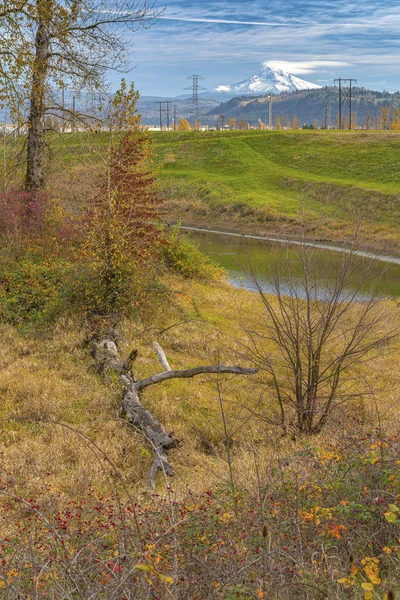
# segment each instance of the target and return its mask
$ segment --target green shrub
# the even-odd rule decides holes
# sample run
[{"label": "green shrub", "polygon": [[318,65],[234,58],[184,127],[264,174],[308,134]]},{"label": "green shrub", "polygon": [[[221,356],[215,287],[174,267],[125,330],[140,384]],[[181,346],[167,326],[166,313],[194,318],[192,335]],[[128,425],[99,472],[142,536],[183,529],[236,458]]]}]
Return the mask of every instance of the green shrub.
[{"label": "green shrub", "polygon": [[181,275],[186,278],[195,278],[209,280],[216,280],[220,278],[224,275],[224,270],[216,264],[206,255],[186,236],[181,233],[179,225],[173,227],[167,239],[167,243],[163,249],[165,263],[168,269]]},{"label": "green shrub", "polygon": [[2,273],[0,279],[0,319],[15,325],[30,323],[38,325],[50,322],[60,313],[65,304],[64,293],[65,283],[68,278],[69,264],[60,259],[39,259],[32,257],[24,257],[18,262],[11,261],[2,265]]}]

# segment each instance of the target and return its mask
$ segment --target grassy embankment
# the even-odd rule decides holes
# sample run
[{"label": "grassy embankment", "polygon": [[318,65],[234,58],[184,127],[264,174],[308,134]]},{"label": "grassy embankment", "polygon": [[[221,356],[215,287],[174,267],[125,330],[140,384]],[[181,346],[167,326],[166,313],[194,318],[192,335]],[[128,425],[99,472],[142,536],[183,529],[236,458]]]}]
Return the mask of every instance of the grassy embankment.
[{"label": "grassy embankment", "polygon": [[[79,460],[80,449],[59,443],[63,436],[56,428],[39,426],[41,420],[64,421],[88,433],[110,454],[135,490],[145,483],[151,460],[151,455],[139,451],[145,444],[140,432],[129,432],[118,420],[121,395],[120,385],[111,377],[100,378],[85,345],[86,332],[77,319],[61,319],[34,334],[31,325],[21,329],[3,323],[0,353],[3,444],[12,446],[17,454],[24,450],[43,462],[43,468],[52,470],[60,489],[82,477],[87,466]],[[151,345],[152,340],[159,340],[174,369],[183,369],[202,364],[247,364],[251,361],[250,351],[243,344],[251,345],[243,324],[251,331],[263,331],[262,323],[266,313],[261,300],[255,293],[233,288],[224,282],[203,282],[186,280],[173,276],[167,281],[173,294],[153,306],[140,308],[135,320],[126,320],[122,325],[121,355],[127,356],[133,345],[138,348],[139,356],[135,365],[136,378],[141,379],[161,370]],[[161,421],[183,441],[182,447],[172,452],[177,474],[174,486],[178,489],[189,483],[196,492],[219,480],[224,467],[218,457],[224,436],[215,376],[203,375],[193,380],[175,380],[150,388],[145,394],[146,405],[157,414]],[[258,377],[223,377],[223,390],[228,421],[236,422],[238,429],[234,437],[242,452],[250,442],[268,452],[274,451],[267,440],[272,430],[257,411],[252,415],[245,409],[253,405],[255,395],[271,377],[261,373]],[[382,420],[390,433],[398,430],[400,416],[396,402],[399,383],[397,369],[398,353],[383,353],[361,370],[359,390],[364,376],[376,381],[375,392]],[[360,421],[374,423],[372,400],[356,400],[343,407],[344,415],[348,411],[351,419],[359,411]],[[387,300],[386,304],[388,329],[394,327],[398,319],[397,302]],[[326,434],[321,434],[320,443],[334,435],[342,436],[343,431],[338,431],[336,420],[341,413],[340,408]],[[205,437],[218,451],[212,459],[203,455]],[[38,420],[38,426],[24,424],[24,420]],[[241,485],[245,485],[247,473],[244,469]],[[288,430],[295,432],[296,427],[294,419]],[[270,399],[274,396],[273,389],[266,394]],[[96,480],[96,471],[90,475]],[[196,479],[191,477],[196,469]]]},{"label": "grassy embankment", "polygon": [[[355,222],[361,221],[361,236],[365,244],[372,248],[387,248],[393,251],[400,251],[400,171],[399,167],[400,137],[397,132],[371,132],[303,131],[292,132],[199,132],[153,134],[159,182],[166,202],[167,218],[188,223],[296,236],[303,228],[304,220],[308,238],[345,241],[352,237]],[[51,170],[49,190],[65,200],[68,205],[81,203],[86,191],[94,190],[99,166],[104,165],[109,136],[103,133],[54,136],[51,141]],[[17,152],[10,147],[9,156]],[[10,169],[15,166],[10,159]]]},{"label": "grassy embankment", "polygon": [[306,224],[306,232],[309,237],[344,240],[351,234],[353,221],[361,217],[363,223],[362,236],[370,245],[378,246],[386,243],[399,250],[400,214],[400,178],[399,163],[400,137],[397,133],[379,132],[299,132],[236,132],[197,134],[163,134],[156,137],[157,154],[159,158],[161,182],[174,215],[188,221],[210,226],[220,225],[233,228],[273,232],[285,232],[290,235],[298,235],[302,213]]}]

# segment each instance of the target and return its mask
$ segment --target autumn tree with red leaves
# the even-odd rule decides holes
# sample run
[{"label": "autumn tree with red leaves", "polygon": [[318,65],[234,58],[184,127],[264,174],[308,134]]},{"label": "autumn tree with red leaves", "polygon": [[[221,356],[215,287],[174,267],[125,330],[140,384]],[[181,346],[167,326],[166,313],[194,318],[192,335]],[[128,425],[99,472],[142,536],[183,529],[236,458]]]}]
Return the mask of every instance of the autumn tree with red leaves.
[{"label": "autumn tree with red leaves", "polygon": [[151,168],[152,155],[147,131],[140,126],[140,117],[135,108],[139,95],[134,89],[133,85],[128,89],[124,80],[120,91],[116,94],[111,108],[110,121],[112,129],[107,171],[88,209],[85,224],[87,231],[83,251],[90,273],[88,290],[91,292],[90,309],[101,314],[117,315],[128,308],[136,294],[143,286],[143,282],[153,278],[155,269],[159,264],[160,251],[163,241],[158,209],[159,201],[155,185],[155,178]]}]

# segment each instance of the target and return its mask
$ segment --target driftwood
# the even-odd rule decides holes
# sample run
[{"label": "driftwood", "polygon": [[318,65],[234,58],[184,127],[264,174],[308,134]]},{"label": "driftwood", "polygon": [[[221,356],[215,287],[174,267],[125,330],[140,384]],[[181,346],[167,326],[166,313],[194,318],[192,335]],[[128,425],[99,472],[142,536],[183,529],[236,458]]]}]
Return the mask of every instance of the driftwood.
[{"label": "driftwood", "polygon": [[201,374],[218,374],[229,373],[243,375],[258,373],[258,369],[233,366],[202,366],[186,370],[172,370],[169,364],[164,352],[157,342],[153,342],[153,347],[165,371],[137,382],[132,372],[132,366],[137,356],[137,351],[133,350],[126,361],[121,360],[116,342],[110,338],[94,344],[94,357],[101,371],[116,371],[119,375],[120,380],[124,387],[122,407],[129,423],[140,429],[152,447],[154,454],[154,460],[150,470],[148,484],[151,489],[155,487],[158,471],[161,470],[165,475],[172,476],[174,471],[168,460],[168,452],[180,444],[174,437],[172,433],[167,433],[161,423],[142,405],[140,397],[142,391],[149,386],[174,378],[191,378]]}]

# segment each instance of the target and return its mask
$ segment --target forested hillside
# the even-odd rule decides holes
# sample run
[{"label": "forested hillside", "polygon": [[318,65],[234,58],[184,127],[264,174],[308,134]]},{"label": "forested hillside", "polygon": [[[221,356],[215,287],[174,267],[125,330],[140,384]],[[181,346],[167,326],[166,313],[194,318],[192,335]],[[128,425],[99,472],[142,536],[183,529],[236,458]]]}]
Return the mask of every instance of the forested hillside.
[{"label": "forested hillside", "polygon": [[[339,92],[337,87],[327,87],[316,90],[295,92],[273,96],[273,125],[277,126],[276,118],[279,118],[278,127],[290,127],[295,115],[298,119],[300,126],[304,124],[324,127],[326,123],[329,127],[337,128]],[[359,127],[363,129],[389,129],[391,120],[396,120],[396,128],[399,128],[399,115],[396,111],[399,107],[400,93],[377,92],[357,87],[352,90],[352,114],[353,126]],[[235,98],[222,104],[211,111],[207,116],[224,114],[227,118],[246,119],[250,125],[256,125],[259,118],[268,125],[269,109],[269,96]],[[343,124],[344,128],[348,128],[348,119],[349,107],[346,103],[342,112],[346,120]],[[382,109],[390,109],[390,113],[387,118]]]}]

